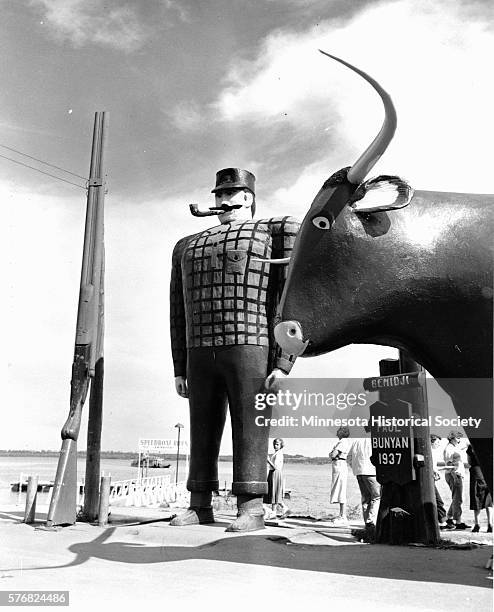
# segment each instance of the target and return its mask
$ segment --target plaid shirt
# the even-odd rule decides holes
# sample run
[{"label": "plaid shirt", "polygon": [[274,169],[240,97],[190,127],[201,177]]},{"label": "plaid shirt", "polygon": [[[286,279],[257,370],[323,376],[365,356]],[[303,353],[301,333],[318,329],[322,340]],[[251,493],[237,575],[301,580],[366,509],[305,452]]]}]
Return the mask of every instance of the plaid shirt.
[{"label": "plaid shirt", "polygon": [[263,220],[253,220],[221,225],[181,239],[176,245],[173,253],[170,292],[171,339],[175,376],[186,376],[186,350],[198,347],[215,347],[245,344],[271,347],[270,367],[277,367],[288,373],[293,364],[294,358],[276,348],[272,330],[276,307],[283,289],[287,266],[265,263],[256,259],[290,257],[299,225],[293,217],[277,217]]}]

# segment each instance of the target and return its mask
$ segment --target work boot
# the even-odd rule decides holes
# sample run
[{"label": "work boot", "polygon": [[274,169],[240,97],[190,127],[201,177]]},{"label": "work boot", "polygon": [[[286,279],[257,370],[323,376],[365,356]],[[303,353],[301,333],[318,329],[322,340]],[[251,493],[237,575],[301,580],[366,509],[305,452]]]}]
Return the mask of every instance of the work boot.
[{"label": "work boot", "polygon": [[237,495],[237,506],[238,510],[237,514],[237,518],[234,522],[230,524],[226,530],[228,532],[247,532],[265,529],[264,518],[263,497],[261,496]]},{"label": "work boot", "polygon": [[181,526],[201,524],[209,524],[214,523],[214,514],[211,506],[212,492],[191,492],[190,507],[183,513],[170,521],[170,526]]}]

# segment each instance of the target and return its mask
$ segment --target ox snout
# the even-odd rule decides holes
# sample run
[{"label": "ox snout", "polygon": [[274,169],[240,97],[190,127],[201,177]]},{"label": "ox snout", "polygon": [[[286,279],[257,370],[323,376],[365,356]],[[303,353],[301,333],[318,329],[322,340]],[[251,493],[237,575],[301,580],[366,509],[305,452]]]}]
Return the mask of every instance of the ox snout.
[{"label": "ox snout", "polygon": [[308,342],[303,340],[303,335],[301,326],[298,321],[285,321],[276,325],[274,331],[274,335],[277,342],[286,353],[297,356],[300,356],[304,351],[307,346]]}]

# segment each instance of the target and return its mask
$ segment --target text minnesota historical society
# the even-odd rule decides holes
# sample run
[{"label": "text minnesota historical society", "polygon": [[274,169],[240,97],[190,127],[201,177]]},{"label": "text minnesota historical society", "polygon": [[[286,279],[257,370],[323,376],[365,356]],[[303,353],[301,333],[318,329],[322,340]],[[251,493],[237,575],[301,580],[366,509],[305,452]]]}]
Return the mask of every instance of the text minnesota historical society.
[{"label": "text minnesota historical society", "polygon": [[257,426],[264,427],[357,427],[365,427],[369,426],[381,429],[387,428],[390,431],[405,427],[422,427],[426,426],[433,427],[470,427],[478,429],[483,419],[470,417],[464,418],[460,416],[449,418],[439,415],[424,417],[412,416],[404,418],[377,416],[373,416],[370,418],[359,417],[351,418],[325,418],[314,415],[297,417],[290,415],[270,418],[260,414],[256,416],[255,421]]}]

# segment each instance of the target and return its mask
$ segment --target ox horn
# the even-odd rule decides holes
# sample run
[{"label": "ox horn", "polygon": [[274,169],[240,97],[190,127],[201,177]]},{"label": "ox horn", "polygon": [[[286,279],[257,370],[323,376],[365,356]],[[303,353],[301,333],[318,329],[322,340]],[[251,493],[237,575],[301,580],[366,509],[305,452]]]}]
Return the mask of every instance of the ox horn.
[{"label": "ox horn", "polygon": [[193,216],[198,217],[204,217],[208,216],[217,215],[223,212],[225,212],[224,211],[220,209],[217,210],[200,211],[198,207],[198,204],[192,203],[193,204],[189,204],[190,211]]},{"label": "ox horn", "polygon": [[397,123],[397,118],[395,109],[390,96],[374,79],[361,70],[341,59],[324,51],[320,50],[321,53],[333,59],[351,69],[365,79],[375,90],[379,95],[383,103],[385,112],[385,117],[381,129],[375,138],[350,169],[347,174],[347,179],[350,183],[358,185],[362,182],[376,163],[386,150],[393,137]]}]

